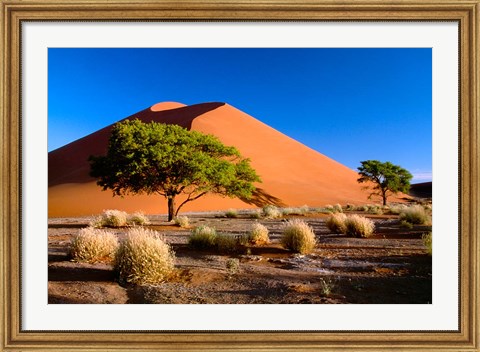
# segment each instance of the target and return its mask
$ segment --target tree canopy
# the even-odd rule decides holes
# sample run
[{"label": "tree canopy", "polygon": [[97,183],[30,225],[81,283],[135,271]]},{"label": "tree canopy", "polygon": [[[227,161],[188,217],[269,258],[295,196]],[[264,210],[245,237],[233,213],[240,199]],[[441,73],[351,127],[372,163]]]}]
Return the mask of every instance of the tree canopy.
[{"label": "tree canopy", "polygon": [[[172,220],[178,213],[182,206],[209,193],[231,197],[250,198],[255,189],[254,182],[260,182],[260,178],[250,164],[250,160],[242,157],[235,147],[223,145],[219,139],[214,136],[188,130],[178,125],[155,123],[157,122],[144,123],[139,120],[128,120],[114,125],[109,140],[106,156],[90,156],[91,176],[97,178],[97,184],[105,190],[110,189],[114,195],[122,196],[128,194],[160,194],[168,200],[168,220]],[[182,193],[185,198],[177,208],[174,199]]]},{"label": "tree canopy", "polygon": [[369,182],[373,183],[371,196],[378,195],[382,197],[383,205],[387,205],[387,197],[392,194],[395,194],[399,192],[408,193],[410,186],[410,181],[413,177],[409,171],[397,165],[395,165],[389,162],[381,162],[377,160],[367,160],[361,162],[361,165],[358,169],[360,177],[357,181],[360,183],[364,183]]}]

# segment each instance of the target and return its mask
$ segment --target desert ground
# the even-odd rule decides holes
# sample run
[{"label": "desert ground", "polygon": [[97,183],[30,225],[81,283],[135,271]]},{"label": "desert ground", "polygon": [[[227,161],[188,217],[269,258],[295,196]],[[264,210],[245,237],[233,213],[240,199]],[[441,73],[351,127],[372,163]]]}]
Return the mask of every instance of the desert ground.
[{"label": "desert ground", "polygon": [[[170,244],[176,255],[174,274],[162,283],[151,285],[120,284],[113,269],[112,263],[106,260],[92,264],[73,262],[69,255],[69,247],[73,236],[88,225],[93,217],[50,218],[48,224],[48,304],[269,304],[432,304],[432,256],[428,254],[421,235],[431,232],[431,226],[415,225],[408,229],[400,223],[398,215],[385,213],[380,215],[356,211],[345,211],[346,214],[358,213],[373,220],[376,227],[374,236],[366,238],[355,238],[332,233],[325,224],[328,213],[313,210],[301,215],[287,215],[277,219],[252,219],[251,210],[238,210],[238,216],[230,218],[225,216],[225,212],[198,212],[185,214],[190,220],[189,228],[182,228],[166,221],[166,215],[149,215],[150,225],[144,227],[160,232],[165,241]],[[234,252],[224,253],[214,250],[193,249],[188,244],[188,238],[192,229],[200,225],[212,226],[220,233],[242,236],[256,220],[266,226],[270,233],[270,243],[262,246],[244,245]],[[314,251],[308,254],[297,254],[283,248],[280,239],[285,222],[296,217],[306,222],[313,228],[317,242]],[[121,241],[128,228],[111,228]],[[234,268],[229,267],[232,258],[238,259],[239,266]]]}]

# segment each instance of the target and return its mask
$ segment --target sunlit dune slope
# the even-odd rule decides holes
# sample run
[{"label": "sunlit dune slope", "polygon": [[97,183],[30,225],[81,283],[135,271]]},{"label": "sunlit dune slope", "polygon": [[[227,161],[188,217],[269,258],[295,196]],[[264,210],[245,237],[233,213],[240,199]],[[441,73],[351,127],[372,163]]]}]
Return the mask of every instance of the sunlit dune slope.
[{"label": "sunlit dune slope", "polygon": [[[206,103],[189,106],[177,103],[160,103],[129,117],[139,119],[145,122],[153,121],[170,124],[174,123],[187,128],[217,136],[224,144],[236,146],[244,156],[249,158],[263,182],[257,185],[258,191],[254,198],[248,204],[236,199],[225,198],[217,196],[207,196],[186,205],[182,211],[220,210],[231,208],[245,208],[259,206],[266,202],[273,203],[284,206],[297,206],[306,204],[310,206],[320,206],[330,203],[366,203],[368,195],[356,181],[358,177],[356,172],[292,139],[243,112],[225,103]],[[49,153],[49,217],[88,215],[98,213],[105,209],[115,208],[131,212],[139,210],[152,214],[166,213],[166,201],[160,196],[142,196],[112,197],[111,191],[103,191],[88,174],[89,170],[88,156],[105,154],[109,135],[113,126],[109,126]]]}]

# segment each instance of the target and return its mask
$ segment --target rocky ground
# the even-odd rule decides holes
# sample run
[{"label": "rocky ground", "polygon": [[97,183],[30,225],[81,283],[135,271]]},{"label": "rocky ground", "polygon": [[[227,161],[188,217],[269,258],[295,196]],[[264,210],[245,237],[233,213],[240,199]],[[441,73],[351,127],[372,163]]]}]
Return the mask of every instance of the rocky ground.
[{"label": "rocky ground", "polygon": [[[315,252],[307,255],[293,254],[280,246],[280,233],[286,219],[268,220],[262,219],[256,220],[242,213],[236,218],[227,218],[221,213],[188,214],[192,228],[201,224],[215,227],[219,233],[246,234],[253,221],[258,221],[269,228],[271,244],[260,247],[246,247],[240,253],[232,254],[194,250],[188,247],[187,240],[190,231],[166,222],[165,216],[151,216],[152,225],[147,227],[161,232],[176,254],[176,269],[173,277],[162,284],[141,286],[117,284],[111,263],[84,264],[72,262],[67,255],[71,237],[90,222],[91,218],[61,218],[49,219],[48,239],[49,243],[48,283],[49,304],[82,303],[107,303],[122,304],[126,303],[191,304],[242,304],[269,303],[278,304],[381,303],[385,304],[406,303],[429,304],[432,299],[432,257],[427,254],[421,238],[422,234],[431,231],[428,226],[416,226],[411,229],[404,229],[399,224],[398,217],[394,215],[367,215],[375,221],[376,233],[372,238],[349,238],[343,235],[331,234],[325,225],[326,214],[309,214],[305,216],[291,216],[286,218],[298,217],[306,221],[314,229],[318,242]],[[237,258],[240,264],[237,270],[229,270],[226,262],[231,258]],[[128,229],[110,229],[121,237]]]}]

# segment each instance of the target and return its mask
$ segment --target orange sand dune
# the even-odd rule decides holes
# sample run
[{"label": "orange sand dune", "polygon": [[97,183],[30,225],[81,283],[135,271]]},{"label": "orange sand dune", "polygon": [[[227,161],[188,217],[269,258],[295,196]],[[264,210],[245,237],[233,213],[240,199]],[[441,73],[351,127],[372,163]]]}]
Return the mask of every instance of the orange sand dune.
[{"label": "orange sand dune", "polygon": [[[286,206],[298,206],[306,204],[310,206],[320,206],[330,203],[352,203],[356,204],[368,202],[368,194],[356,181],[358,177],[356,172],[292,139],[241,111],[225,103],[206,103],[189,106],[171,102],[157,104],[128,118],[137,118],[146,122],[153,121],[170,124],[174,123],[187,128],[217,136],[224,144],[236,146],[244,156],[250,158],[253,166],[262,179],[262,183],[258,184],[259,190],[250,205],[239,200],[214,196],[208,196],[187,204],[181,211],[221,210],[231,208],[246,208],[259,206],[268,202]],[[112,197],[111,191],[102,191],[88,174],[89,170],[88,156],[105,154],[109,134],[113,126],[109,126],[49,153],[49,217],[89,215],[99,213],[105,209],[120,209],[130,212],[141,210],[150,214],[166,213],[166,201],[160,196],[143,196]]]}]

